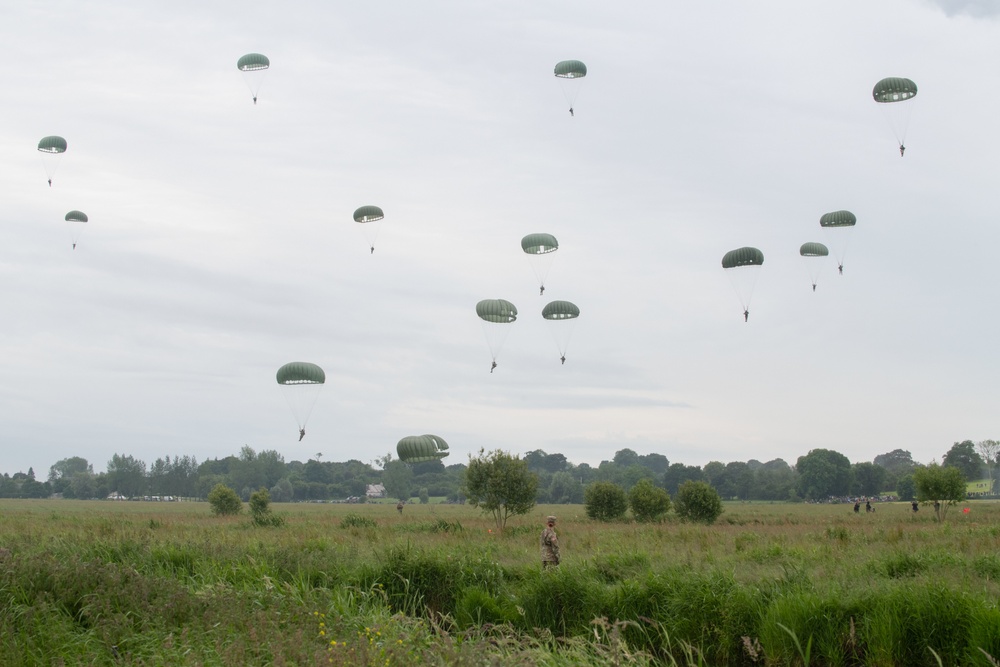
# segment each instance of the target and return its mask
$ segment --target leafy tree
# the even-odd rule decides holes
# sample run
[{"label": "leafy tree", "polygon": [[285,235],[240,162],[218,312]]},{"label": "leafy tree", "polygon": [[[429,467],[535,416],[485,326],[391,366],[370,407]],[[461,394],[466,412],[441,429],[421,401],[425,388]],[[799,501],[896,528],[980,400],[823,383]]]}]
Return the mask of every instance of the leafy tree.
[{"label": "leafy tree", "polygon": [[252,524],[262,527],[273,526],[280,526],[284,524],[284,519],[280,516],[273,514],[270,505],[270,496],[266,488],[260,488],[259,490],[252,493],[249,500]]},{"label": "leafy tree", "polygon": [[670,498],[666,491],[657,487],[650,480],[642,480],[629,491],[628,496],[629,505],[636,520],[640,522],[658,522],[663,520],[670,508]]},{"label": "leafy tree", "polygon": [[754,473],[747,463],[739,462],[731,462],[726,465],[725,479],[726,478],[728,494],[721,494],[727,497],[735,497],[741,500],[749,499],[754,482]]},{"label": "leafy tree", "polygon": [[530,470],[534,472],[543,472],[553,474],[567,470],[568,462],[563,454],[548,454],[542,450],[535,450],[524,455],[524,459]]},{"label": "leafy tree", "polygon": [[868,462],[860,462],[852,466],[853,478],[853,491],[857,494],[867,496],[872,496],[879,495],[885,487],[888,472],[884,467]]},{"label": "leafy tree", "polygon": [[702,468],[704,481],[717,489],[725,483],[725,476],[726,472],[725,465],[718,461],[711,461]]},{"label": "leafy tree", "polygon": [[326,484],[331,484],[334,480],[329,464],[324,464],[315,459],[311,459],[304,464],[301,474],[302,479],[307,482],[312,482]]},{"label": "leafy tree", "polygon": [[952,466],[942,466],[934,463],[926,467],[918,469],[912,474],[917,494],[917,500],[922,503],[933,502],[937,519],[942,522],[948,508],[964,500],[966,495],[966,480],[959,468]]},{"label": "leafy tree", "polygon": [[668,458],[662,454],[654,453],[639,456],[639,464],[648,469],[658,476],[666,472],[670,464]]},{"label": "leafy tree", "polygon": [[420,504],[429,504],[429,493],[427,488],[421,488],[418,493],[419,500]]},{"label": "leafy tree", "polygon": [[538,481],[537,476],[529,470],[526,463],[518,457],[502,451],[498,449],[488,454],[481,448],[477,457],[470,457],[465,479],[464,492],[469,504],[493,515],[498,531],[502,533],[510,516],[524,515],[534,507]]},{"label": "leafy tree", "polygon": [[976,443],[976,450],[984,462],[989,480],[989,492],[993,494],[993,477],[995,468],[1000,464],[1000,441],[994,440],[984,440]]},{"label": "leafy tree", "polygon": [[676,494],[680,484],[686,481],[704,481],[703,473],[700,467],[696,466],[690,466],[679,463],[674,463],[669,466],[663,477],[663,485],[667,492],[672,495]]},{"label": "leafy tree", "polygon": [[86,459],[79,457],[71,457],[59,461],[51,466],[49,471],[48,482],[53,483],[63,479],[71,478],[75,473],[85,473],[94,474],[92,465],[88,463]]},{"label": "leafy tree", "polygon": [[618,466],[623,467],[636,466],[640,465],[640,458],[636,451],[626,448],[616,452],[613,458],[613,463]]},{"label": "leafy tree", "polygon": [[242,503],[239,496],[234,489],[219,482],[208,495],[208,500],[213,514],[222,516],[237,515],[242,512]]},{"label": "leafy tree", "polygon": [[842,496],[848,494],[851,476],[851,463],[844,455],[834,451],[825,449],[816,449],[811,451],[806,455],[798,458],[796,468],[799,475],[799,488],[803,497],[811,499],[821,499],[831,496]]},{"label": "leafy tree", "polygon": [[952,447],[945,455],[942,462],[942,466],[949,466],[958,468],[967,480],[975,480],[980,478],[981,471],[984,465],[984,461],[977,452],[975,444],[970,440],[966,440],[960,443],[955,443]]},{"label": "leafy tree", "polygon": [[115,454],[107,465],[108,484],[112,491],[116,491],[126,497],[144,496],[147,488],[146,465],[143,461],[136,459],[131,456]]},{"label": "leafy tree", "polygon": [[648,480],[655,483],[656,474],[649,468],[637,464],[622,468],[618,467],[614,476],[613,480],[625,489],[630,489],[643,480]]},{"label": "leafy tree", "polygon": [[582,485],[586,485],[596,480],[598,471],[588,464],[586,463],[582,463],[574,467],[573,467],[571,471],[576,478],[580,479]]},{"label": "leafy tree", "polygon": [[793,498],[798,480],[797,473],[781,458],[766,462],[754,470],[754,481],[750,496],[753,500],[787,501]]},{"label": "leafy tree", "polygon": [[884,488],[896,488],[898,484],[898,480],[903,477],[911,474],[917,465],[913,460],[910,452],[902,449],[895,449],[895,450],[876,456],[873,461],[874,464],[885,469],[887,473],[886,479],[884,483]]},{"label": "leafy tree", "polygon": [[563,504],[578,504],[583,503],[584,498],[583,485],[574,474],[565,471],[556,473],[552,476],[552,480],[549,487],[549,498],[552,503]]},{"label": "leafy tree", "polygon": [[382,482],[386,490],[386,496],[405,501],[409,500],[412,494],[413,471],[407,464],[399,460],[396,460],[385,463],[383,470]]},{"label": "leafy tree", "polygon": [[623,488],[611,482],[599,481],[588,485],[585,489],[585,511],[589,518],[602,521],[611,521],[623,519],[628,508],[628,498]]},{"label": "leafy tree", "polygon": [[197,498],[207,499],[210,492],[214,489],[216,485],[225,483],[225,477],[221,475],[200,473],[199,474],[195,487],[195,493]]},{"label": "leafy tree", "polygon": [[286,477],[275,484],[270,491],[271,498],[275,502],[291,502],[294,498],[294,489],[290,480]]},{"label": "leafy tree", "polygon": [[676,496],[674,506],[676,512],[681,519],[686,521],[709,524],[714,523],[723,511],[722,502],[718,492],[706,482],[688,481],[681,485]]},{"label": "leafy tree", "polygon": [[87,500],[98,497],[96,477],[93,474],[85,472],[78,472],[73,474],[67,483],[64,489],[64,497]]},{"label": "leafy tree", "polygon": [[916,497],[916,487],[914,483],[914,478],[912,473],[905,475],[898,480],[896,487],[896,493],[898,498],[903,501],[913,501]]},{"label": "leafy tree", "polygon": [[896,449],[890,452],[876,456],[872,462],[886,469],[889,473],[897,476],[911,472],[916,466],[909,451],[901,449]]}]

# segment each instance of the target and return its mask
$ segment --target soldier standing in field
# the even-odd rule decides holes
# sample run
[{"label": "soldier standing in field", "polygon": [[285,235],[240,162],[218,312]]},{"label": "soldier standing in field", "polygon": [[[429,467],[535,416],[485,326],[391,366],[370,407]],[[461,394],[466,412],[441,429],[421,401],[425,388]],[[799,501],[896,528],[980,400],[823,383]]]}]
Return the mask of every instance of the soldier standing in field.
[{"label": "soldier standing in field", "polygon": [[400,515],[403,513],[404,503],[401,499],[397,504],[396,508]]},{"label": "soldier standing in field", "polygon": [[554,528],[556,520],[556,516],[548,516],[546,520],[546,526],[541,533],[540,544],[543,569],[552,566],[559,566],[560,556],[557,533]]}]

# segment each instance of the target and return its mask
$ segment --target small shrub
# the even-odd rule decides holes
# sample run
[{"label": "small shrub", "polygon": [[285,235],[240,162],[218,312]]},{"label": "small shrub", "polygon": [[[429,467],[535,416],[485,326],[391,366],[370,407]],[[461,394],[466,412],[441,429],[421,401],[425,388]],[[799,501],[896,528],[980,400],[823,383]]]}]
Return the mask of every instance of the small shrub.
[{"label": "small shrub", "polygon": [[255,526],[264,527],[272,526],[277,527],[283,525],[284,520],[281,516],[274,515],[270,507],[270,495],[266,488],[262,488],[251,494],[249,502],[252,522]]},{"label": "small shrub", "polygon": [[679,487],[675,502],[675,511],[682,520],[700,523],[713,524],[723,512],[722,501],[717,491],[706,482],[694,481],[686,481]]},{"label": "small shrub", "polygon": [[603,521],[611,521],[623,519],[628,508],[628,501],[625,491],[616,484],[609,482],[596,482],[587,486],[585,490],[585,508],[587,516],[592,519]]},{"label": "small shrub", "polygon": [[664,489],[656,487],[649,479],[642,479],[628,492],[629,505],[637,522],[658,522],[663,520],[670,508],[670,496]]},{"label": "small shrub", "polygon": [[210,492],[207,498],[213,514],[223,516],[239,515],[242,510],[242,502],[235,490],[222,483],[218,483]]}]

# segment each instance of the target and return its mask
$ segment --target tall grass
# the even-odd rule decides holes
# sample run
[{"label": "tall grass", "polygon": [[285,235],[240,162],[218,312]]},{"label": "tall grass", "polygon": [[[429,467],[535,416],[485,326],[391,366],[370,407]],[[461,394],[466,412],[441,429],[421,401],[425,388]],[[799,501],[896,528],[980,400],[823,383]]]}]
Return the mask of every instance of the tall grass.
[{"label": "tall grass", "polygon": [[0,665],[123,664],[221,665],[308,664],[383,665],[387,664],[884,665],[988,665],[1000,652],[999,568],[1000,506],[979,504],[969,516],[949,517],[944,526],[887,504],[876,517],[857,517],[837,506],[736,505],[726,509],[731,521],[717,526],[596,524],[585,519],[581,508],[558,507],[563,565],[542,571],[536,541],[542,518],[554,509],[542,507],[503,535],[491,534],[492,521],[467,507],[415,506],[403,517],[387,506],[284,505],[284,526],[255,529],[246,518],[211,518],[206,506],[6,501],[0,504]]}]

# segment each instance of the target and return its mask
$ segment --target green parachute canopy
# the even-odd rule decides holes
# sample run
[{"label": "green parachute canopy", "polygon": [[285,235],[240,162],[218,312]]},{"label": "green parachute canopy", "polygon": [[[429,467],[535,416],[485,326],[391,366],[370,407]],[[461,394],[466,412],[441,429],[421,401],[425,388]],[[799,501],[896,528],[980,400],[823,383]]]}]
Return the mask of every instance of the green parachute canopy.
[{"label": "green parachute canopy", "polygon": [[495,363],[513,323],[517,318],[517,309],[511,302],[501,299],[488,299],[477,302],[476,312],[481,320],[482,327],[495,365]]},{"label": "green parachute canopy", "polygon": [[568,301],[558,300],[548,303],[542,310],[542,317],[547,321],[546,325],[553,337],[561,356],[561,361],[565,363],[566,355],[576,322],[581,310],[574,304]]},{"label": "green parachute canopy", "polygon": [[384,217],[384,212],[380,207],[372,205],[362,206],[355,210],[353,217],[354,221],[358,223],[364,223],[358,228],[361,232],[373,254],[375,245]]},{"label": "green parachute canopy", "polygon": [[815,292],[818,281],[818,278],[823,266],[826,262],[821,260],[829,255],[829,250],[827,246],[821,243],[815,242],[807,242],[800,245],[800,255],[804,258],[806,269],[811,281],[813,291]]},{"label": "green parachute canopy", "polygon": [[829,255],[829,250],[825,244],[814,242],[808,242],[801,245],[800,250],[800,255],[804,257],[824,257]]},{"label": "green parachute canopy", "polygon": [[722,266],[729,278],[744,310],[744,319],[747,320],[749,313],[749,307],[756,281],[762,266],[764,259],[763,253],[758,249],[753,247],[743,247],[727,252],[722,259]]},{"label": "green parachute canopy", "polygon": [[553,321],[574,319],[580,316],[580,310],[576,305],[568,301],[557,300],[549,303],[542,309],[542,315],[544,319]]},{"label": "green parachute canopy", "polygon": [[553,235],[546,233],[535,233],[526,235],[522,238],[521,243],[522,250],[528,254],[535,255],[551,253],[558,249],[559,245],[557,240]]},{"label": "green parachute canopy", "polygon": [[567,60],[558,62],[555,66],[554,73],[556,77],[569,79],[586,77],[587,72],[587,68],[585,64],[578,60]]},{"label": "green parachute canopy", "polygon": [[367,205],[359,207],[354,213],[353,218],[357,223],[367,223],[381,220],[385,217],[383,211],[379,206]]},{"label": "green parachute canopy", "polygon": [[857,220],[855,215],[849,211],[841,210],[823,214],[820,219],[820,226],[825,228],[842,227],[851,227],[855,226]]},{"label": "green parachute canopy", "polygon": [[546,233],[533,233],[522,237],[521,246],[531,267],[539,282],[540,288],[540,294],[544,292],[545,281],[554,259],[554,253],[559,247],[557,239],[553,235]]},{"label": "green parachute canopy", "polygon": [[725,269],[748,266],[758,266],[763,264],[764,259],[763,254],[759,249],[752,247],[744,247],[727,252],[722,259],[722,267]]},{"label": "green parachute canopy", "polygon": [[281,385],[290,385],[325,384],[325,374],[322,368],[315,364],[307,362],[291,362],[279,368],[276,375],[277,383]]},{"label": "green parachute canopy", "polygon": [[875,84],[872,94],[875,101],[879,103],[894,103],[908,100],[916,96],[917,92],[917,86],[913,81],[907,78],[895,77],[889,77],[881,80]]},{"label": "green parachute canopy", "polygon": [[249,53],[239,58],[237,64],[238,69],[243,72],[248,72],[269,69],[269,60],[265,55],[257,53]]},{"label": "green parachute canopy", "polygon": [[849,211],[841,210],[823,214],[820,219],[820,225],[824,230],[829,243],[838,262],[838,270],[842,274],[850,233],[856,225],[857,220],[855,215]]},{"label": "green parachute canopy", "polygon": [[237,67],[241,72],[246,83],[251,93],[254,104],[257,103],[258,95],[264,79],[269,67],[270,63],[268,58],[262,54],[256,53],[248,53],[237,60]]},{"label": "green parachute canopy", "polygon": [[490,323],[505,324],[514,322],[517,318],[517,309],[511,302],[501,299],[486,299],[478,302],[476,306],[476,312],[479,317],[486,322]]},{"label": "green parachute canopy", "polygon": [[65,220],[69,222],[80,222],[84,223],[88,222],[88,216],[84,213],[77,210],[73,210],[68,212],[65,216]]},{"label": "green parachute canopy", "polygon": [[54,135],[44,137],[38,142],[37,150],[41,152],[53,154],[64,153],[67,149],[67,142],[63,137]]},{"label": "green parachute canopy", "polygon": [[442,459],[449,455],[447,443],[438,436],[427,434],[418,436],[406,436],[397,443],[397,452],[399,459],[405,463],[417,463]]}]

